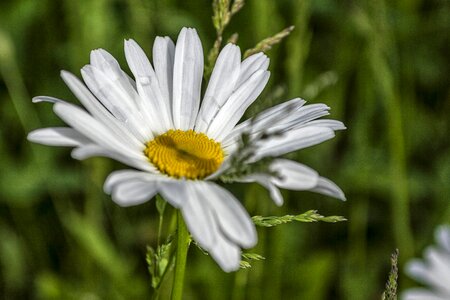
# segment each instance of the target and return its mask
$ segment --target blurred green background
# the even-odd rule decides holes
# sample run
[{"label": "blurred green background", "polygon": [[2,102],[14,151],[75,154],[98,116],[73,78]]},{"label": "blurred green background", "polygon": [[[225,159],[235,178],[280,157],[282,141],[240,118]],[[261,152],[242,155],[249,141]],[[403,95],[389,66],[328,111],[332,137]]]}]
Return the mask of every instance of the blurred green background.
[{"label": "blurred green background", "polygon": [[[322,215],[344,215],[349,221],[338,223],[292,223],[272,228],[259,228],[259,244],[253,251],[266,257],[265,261],[253,263],[252,268],[229,274],[223,273],[214,262],[195,247],[190,248],[185,287],[186,299],[380,299],[389,270],[389,256],[397,246],[400,250],[400,269],[409,258],[420,255],[424,247],[431,242],[434,226],[450,221],[450,36],[450,2],[446,0],[353,1],[311,0],[250,0],[234,18],[224,35],[225,39],[235,32],[239,33],[238,45],[244,50],[290,25],[297,27],[286,40],[269,51],[271,79],[258,103],[250,112],[300,95],[311,103],[322,102],[332,107],[332,118],[344,121],[348,128],[331,141],[292,155],[334,181],[345,191],[348,201],[344,202],[307,192],[285,192],[285,205],[279,209],[271,202],[266,191],[257,185],[236,185],[229,187],[253,215],[296,214],[317,208]],[[119,208],[101,189],[108,172],[124,167],[108,159],[96,158],[81,162],[71,159],[69,150],[30,144],[25,137],[31,129],[63,124],[54,115],[49,104],[32,105],[31,96],[49,95],[77,102],[59,77],[59,70],[65,69],[79,75],[79,69],[88,62],[90,49],[105,48],[113,54],[127,71],[123,50],[123,38],[134,38],[150,54],[155,35],[167,35],[175,39],[182,26],[197,27],[206,54],[216,36],[211,21],[211,5],[208,1],[93,0],[1,0],[0,6],[0,299],[148,299],[152,292],[145,259],[146,245],[156,246],[158,215],[153,201],[133,208]],[[413,284],[400,272],[400,286],[405,289]],[[163,298],[168,295],[171,283],[169,277],[162,289]]]}]

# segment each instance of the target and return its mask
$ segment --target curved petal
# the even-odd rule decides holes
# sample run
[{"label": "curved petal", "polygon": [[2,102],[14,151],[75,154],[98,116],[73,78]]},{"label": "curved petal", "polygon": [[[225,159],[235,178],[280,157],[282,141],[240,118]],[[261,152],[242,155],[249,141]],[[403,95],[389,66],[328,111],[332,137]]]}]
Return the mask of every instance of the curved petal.
[{"label": "curved petal", "polygon": [[128,181],[116,186],[112,191],[112,200],[121,206],[132,206],[141,204],[153,198],[157,192],[157,182],[150,182],[135,180],[137,181]]},{"label": "curved petal", "polygon": [[171,112],[169,100],[164,98],[156,75],[152,67],[150,62],[141,47],[133,40],[125,41],[125,54],[127,62],[136,80],[136,84],[138,92],[142,99],[141,106],[148,120],[152,125],[153,129],[159,133],[163,133],[172,127],[172,119],[170,114]]},{"label": "curved petal", "polygon": [[295,190],[308,190],[317,187],[319,179],[318,173],[314,170],[306,166],[296,162],[290,160],[284,159],[278,159],[274,160],[270,166],[271,171],[276,172],[278,176],[274,177],[272,181],[276,186],[286,189]]},{"label": "curved petal", "polygon": [[235,244],[221,235],[218,235],[216,242],[210,250],[209,253],[219,265],[223,271],[228,272],[232,272],[238,270],[240,266],[241,256],[241,251],[240,247]]},{"label": "curved petal", "polygon": [[164,181],[165,179],[163,176],[155,174],[151,174],[147,172],[138,171],[134,170],[122,170],[113,172],[109,175],[105,181],[103,189],[106,194],[111,194],[114,188],[126,182],[130,181],[151,182]]},{"label": "curved petal", "polygon": [[124,98],[123,101],[131,101],[127,104],[131,105],[135,105],[133,100],[136,98],[137,94],[134,81],[121,69],[119,64],[115,58],[109,53],[103,49],[97,49],[91,51],[90,57],[90,61],[91,65],[102,71],[114,84],[124,90],[128,97]]},{"label": "curved petal", "polygon": [[[53,107],[55,113],[65,122],[76,130],[96,143],[107,149],[110,149],[128,157],[141,158],[143,154],[141,154],[143,149],[135,148],[125,144],[119,140],[112,134],[110,129],[107,128],[80,108],[76,106],[64,103],[56,103]],[[144,146],[142,143],[140,147]]]},{"label": "curved petal", "polygon": [[319,177],[318,180],[317,186],[310,190],[319,193],[339,199],[345,201],[346,199],[345,195],[341,189],[334,183],[328,179],[323,177]]},{"label": "curved petal", "polygon": [[271,198],[277,206],[281,206],[284,202],[284,200],[280,191],[277,187],[273,182],[273,178],[269,175],[265,174],[252,174],[240,180],[237,181],[242,182],[256,182],[266,188],[269,192]]},{"label": "curved petal", "polygon": [[233,93],[217,114],[216,118],[211,123],[206,134],[210,137],[218,141],[222,141],[231,131],[241,118],[247,109],[261,93],[268,81],[271,72],[260,70],[252,75],[244,84]]},{"label": "curved petal", "polygon": [[174,57],[175,50],[175,46],[172,40],[168,37],[156,37],[153,47],[153,63],[155,71],[159,84],[161,92],[165,100],[169,103],[170,111],[170,117],[172,117],[171,110],[173,79]]},{"label": "curved petal", "polygon": [[281,135],[275,136],[260,143],[260,147],[256,149],[254,158],[252,158],[252,161],[256,161],[264,157],[271,156],[277,157],[285,154],[294,151],[318,144],[334,137],[335,135],[332,129],[324,127],[312,127],[304,127],[289,131]]},{"label": "curved petal", "polygon": [[113,159],[126,165],[140,170],[149,172],[154,173],[158,173],[155,167],[143,156],[140,158],[132,158],[116,152],[112,150],[102,147],[96,144],[90,144],[82,145],[72,150],[71,155],[73,159],[82,160],[93,157],[107,157]]},{"label": "curved petal", "polygon": [[64,127],[53,127],[49,128],[44,128],[35,130],[29,133],[27,137],[29,141],[45,145],[56,146],[65,146],[74,147],[82,145],[91,142],[90,140],[80,133],[72,128]]},{"label": "curved petal", "polygon": [[239,79],[238,77],[237,87],[239,87],[247,81],[248,81],[251,76],[256,72],[259,70],[267,70],[267,69],[269,65],[269,60],[267,56],[262,52],[260,52],[250,56],[243,61],[241,65]]},{"label": "curved petal", "polygon": [[440,295],[431,291],[429,291],[423,288],[411,288],[413,289],[409,289],[401,294],[401,299],[404,300],[449,300],[448,296],[444,295]]},{"label": "curved petal", "polygon": [[116,137],[124,142],[124,143],[134,145],[139,145],[140,141],[133,135],[129,131],[124,125],[124,122],[117,119],[98,101],[81,81],[75,76],[69,72],[65,71],[61,71],[61,76],[62,78],[69,88],[92,116],[107,127],[114,133]]},{"label": "curved petal", "polygon": [[194,124],[199,110],[201,86],[203,72],[203,52],[200,40],[195,29],[183,28],[178,37],[175,50],[173,82],[173,98],[172,109],[175,128],[183,130],[193,129]]},{"label": "curved petal", "polygon": [[211,251],[218,238],[221,234],[217,225],[215,218],[212,213],[211,207],[204,203],[204,198],[205,190],[199,187],[202,184],[191,182],[186,182],[187,192],[184,196],[184,203],[181,209],[186,225],[193,237],[199,244],[203,248],[208,251]]},{"label": "curved petal", "polygon": [[81,73],[85,82],[89,88],[114,117],[122,123],[139,141],[144,142],[152,137],[151,128],[145,123],[141,113],[134,103],[134,99],[138,98],[137,93],[136,95],[130,95],[120,87],[120,85],[106,74],[97,68],[91,65],[86,65],[81,69]]},{"label": "curved petal", "polygon": [[210,208],[213,212],[219,223],[221,229],[226,236],[226,237],[244,248],[251,248],[256,244],[257,240],[256,229],[250,217],[245,209],[237,199],[228,191],[213,183],[205,182],[199,183],[198,190],[202,196],[204,201],[209,204]]},{"label": "curved petal", "polygon": [[187,202],[189,196],[191,195],[188,190],[187,185],[185,180],[167,180],[169,181],[162,182],[160,192],[164,199],[176,208],[182,208]]},{"label": "curved petal", "polygon": [[200,132],[206,132],[211,122],[215,117],[220,108],[221,108],[233,92],[240,73],[241,55],[239,47],[230,43],[223,48],[218,57],[209,81],[198,116],[197,117],[195,129]]},{"label": "curved petal", "polygon": [[443,248],[450,254],[450,226],[448,225],[442,225],[437,229],[435,233],[435,238],[437,242],[438,240],[439,245]]}]

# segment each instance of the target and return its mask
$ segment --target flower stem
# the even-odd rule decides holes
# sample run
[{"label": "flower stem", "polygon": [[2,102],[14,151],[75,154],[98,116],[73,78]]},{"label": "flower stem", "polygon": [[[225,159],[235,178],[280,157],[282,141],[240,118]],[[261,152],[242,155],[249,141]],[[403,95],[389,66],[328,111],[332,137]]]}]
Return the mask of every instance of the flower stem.
[{"label": "flower stem", "polygon": [[175,272],[173,282],[171,298],[173,300],[181,300],[182,298],[183,287],[185,270],[187,258],[187,254],[189,246],[190,241],[190,237],[185,224],[182,216],[181,211],[177,210],[177,245],[175,267]]}]

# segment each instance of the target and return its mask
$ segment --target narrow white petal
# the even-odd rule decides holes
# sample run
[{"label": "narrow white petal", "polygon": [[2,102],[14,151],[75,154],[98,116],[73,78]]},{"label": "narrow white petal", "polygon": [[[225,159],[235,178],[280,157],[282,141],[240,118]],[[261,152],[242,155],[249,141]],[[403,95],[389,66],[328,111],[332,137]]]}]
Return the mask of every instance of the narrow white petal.
[{"label": "narrow white petal", "polygon": [[[165,100],[171,105],[172,98],[173,76],[174,59],[175,47],[173,41],[168,37],[156,37],[153,47],[153,63],[161,91]],[[171,115],[171,109],[170,111],[170,117]]]},{"label": "narrow white petal", "polygon": [[265,174],[253,174],[245,177],[237,181],[242,182],[256,182],[266,188],[269,192],[271,198],[277,206],[281,206],[283,204],[284,200],[280,191],[277,187],[273,182],[273,178],[269,175]]},{"label": "narrow white petal", "polygon": [[160,183],[160,192],[164,199],[176,208],[182,208],[187,202],[187,197],[190,195],[187,186],[186,181],[182,180],[171,180]]},{"label": "narrow white petal", "polygon": [[56,114],[69,125],[82,134],[89,138],[89,139],[107,149],[110,149],[129,157],[141,158],[143,154],[141,154],[144,146],[142,143],[141,148],[129,146],[116,138],[115,135],[111,134],[111,131],[84,111],[78,107],[73,105],[62,103],[56,103],[53,107]]},{"label": "narrow white petal", "polygon": [[207,135],[216,140],[220,141],[228,135],[241,118],[247,109],[261,93],[268,81],[270,73],[268,71],[260,70],[255,73],[238,89],[233,93],[217,114],[216,118],[212,121],[207,133]]},{"label": "narrow white petal", "polygon": [[277,159],[272,163],[270,167],[271,171],[276,172],[278,176],[274,177],[272,181],[277,186],[285,189],[296,190],[308,190],[314,188],[318,185],[319,177],[318,173],[312,169],[306,166],[296,162],[290,160],[284,159]]},{"label": "narrow white petal", "polygon": [[310,126],[310,121],[314,120],[323,116],[329,115],[329,109],[330,109],[327,105],[319,103],[321,104],[314,104],[302,106],[298,110],[293,112],[288,116],[276,124],[272,126],[267,130],[268,132],[283,131],[287,131],[299,128],[303,126]]},{"label": "narrow white petal", "polygon": [[195,130],[201,132],[205,132],[219,110],[228,99],[233,92],[240,73],[241,55],[239,47],[232,44],[227,44],[219,55],[210,78],[196,122]]},{"label": "narrow white petal", "polygon": [[105,148],[95,144],[87,144],[74,149],[71,154],[73,158],[78,160],[82,160],[93,157],[107,157],[115,160],[124,164],[135,168],[144,171],[154,173],[159,173],[154,166],[150,164],[148,160],[143,156],[140,158],[134,158],[127,156],[121,154],[110,149]]},{"label": "narrow white petal", "polygon": [[208,251],[212,249],[219,235],[221,235],[214,216],[211,210],[211,207],[204,202],[204,196],[205,190],[201,188],[202,183],[198,182],[186,181],[186,187],[187,194],[184,195],[184,203],[181,210],[188,229],[191,234],[201,247]]},{"label": "narrow white petal", "polygon": [[63,102],[67,102],[65,101],[54,97],[46,96],[37,96],[32,98],[32,102],[34,103],[47,102],[52,103]]},{"label": "narrow white petal", "polygon": [[125,41],[125,53],[128,64],[136,80],[136,85],[143,102],[141,106],[152,125],[159,133],[163,133],[172,127],[172,119],[170,115],[171,110],[169,100],[164,98],[156,75],[152,67],[150,62],[141,47],[133,40]]},{"label": "narrow white petal", "polygon": [[[123,89],[127,93],[128,97],[123,101],[131,100],[135,99],[137,94],[134,83],[125,72],[121,69],[119,64],[115,58],[109,53],[103,49],[97,49],[92,51],[91,50],[90,61],[91,65],[97,68],[107,75],[115,85]],[[130,105],[136,104],[131,102]]]},{"label": "narrow white petal", "polygon": [[251,248],[256,244],[257,240],[256,229],[250,217],[245,209],[237,199],[228,191],[213,183],[203,182],[198,188],[199,196],[202,195],[203,201],[208,202],[212,210],[220,225],[221,230],[225,234],[227,238],[245,248]]},{"label": "narrow white petal", "polygon": [[306,103],[306,101],[299,98],[295,98],[277,105],[265,110],[253,118],[248,119],[237,125],[227,136],[222,143],[226,145],[230,142],[232,142],[241,134],[245,131],[254,134],[265,130],[280,122],[280,120],[283,120]]},{"label": "narrow white petal", "polygon": [[307,123],[307,126],[314,126],[323,127],[327,127],[333,130],[345,130],[346,128],[346,126],[340,121],[328,119],[323,119],[321,120],[314,120]]},{"label": "narrow white petal", "polygon": [[113,172],[109,175],[105,181],[104,186],[104,193],[111,194],[114,188],[126,182],[131,181],[141,181],[146,182],[163,181],[167,180],[163,176],[156,174],[151,174],[147,172],[138,171],[134,170],[122,170]]},{"label": "narrow white petal", "polygon": [[203,52],[200,40],[195,29],[183,28],[180,33],[176,44],[174,64],[173,89],[173,120],[176,129],[187,130],[192,128],[196,119],[199,108],[200,100],[201,84],[203,73]]},{"label": "narrow white petal", "polygon": [[241,256],[241,251],[240,247],[235,244],[221,235],[218,235],[215,243],[213,247],[209,252],[209,253],[219,265],[223,271],[228,272],[232,272],[238,270],[240,266]]},{"label": "narrow white petal", "polygon": [[450,254],[450,226],[448,225],[442,225],[437,229],[435,233],[435,238],[437,242],[438,240],[439,245],[442,247]]},{"label": "narrow white petal", "polygon": [[147,127],[145,131],[146,123],[135,104],[133,98],[137,97],[137,95],[130,95],[120,87],[120,85],[113,81],[104,73],[95,67],[90,65],[87,65],[82,68],[81,72],[84,80],[89,88],[116,119],[122,122],[135,137],[143,143],[151,137],[151,128]]},{"label": "narrow white petal", "polygon": [[131,206],[141,204],[153,198],[157,192],[157,182],[149,182],[137,180],[132,181],[128,181],[116,186],[112,191],[112,200],[121,206]]},{"label": "narrow white petal", "polygon": [[448,295],[441,295],[423,288],[412,288],[407,290],[401,294],[401,300],[449,300]]},{"label": "narrow white petal", "polygon": [[83,105],[92,115],[97,120],[102,123],[119,139],[128,144],[138,146],[140,143],[135,136],[130,133],[128,129],[124,126],[124,122],[117,119],[98,101],[78,78],[72,74],[66,71],[61,71],[61,76],[70,89]]},{"label": "narrow white petal", "polygon": [[283,155],[287,153],[301,149],[315,145],[334,137],[335,135],[333,130],[325,127],[314,127],[305,127],[286,132],[279,136],[274,136],[267,140],[260,143],[260,147],[256,151],[255,156],[253,160],[255,161],[268,156],[274,156],[274,157]]},{"label": "narrow white petal", "polygon": [[267,70],[267,69],[269,65],[269,59],[264,53],[260,52],[250,56],[243,61],[241,65],[240,71],[240,75],[237,83],[237,87],[239,87],[247,81],[253,74],[259,70]]},{"label": "narrow white petal", "polygon": [[328,179],[319,176],[317,186],[310,190],[319,193],[339,199],[344,201],[347,199],[346,198],[342,190],[334,183]]},{"label": "narrow white petal", "polygon": [[450,281],[443,280],[444,277],[450,280],[450,254],[446,253],[440,249],[433,247],[428,247],[425,253],[425,259],[427,260],[429,269],[430,270],[429,275],[430,282],[436,289],[440,290],[444,293],[450,295]]},{"label": "narrow white petal", "polygon": [[29,141],[46,145],[55,146],[66,146],[73,147],[82,145],[91,142],[86,137],[75,130],[71,128],[63,127],[55,127],[51,128],[44,128],[35,130],[29,133],[27,137]]}]

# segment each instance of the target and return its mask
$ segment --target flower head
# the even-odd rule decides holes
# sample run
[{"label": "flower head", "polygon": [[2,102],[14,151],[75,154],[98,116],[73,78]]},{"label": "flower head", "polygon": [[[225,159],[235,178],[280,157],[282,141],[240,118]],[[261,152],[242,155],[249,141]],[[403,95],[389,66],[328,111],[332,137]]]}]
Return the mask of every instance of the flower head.
[{"label": "flower head", "polygon": [[424,255],[424,260],[415,259],[409,262],[406,266],[406,272],[413,278],[429,287],[429,289],[421,288],[412,288],[405,291],[402,295],[402,299],[407,300],[443,300],[450,299],[450,225],[444,225],[437,228],[435,232],[435,239],[437,243],[437,246],[431,246],[426,249]]},{"label": "flower head", "polygon": [[[242,61],[239,47],[230,43],[220,52],[201,102],[201,88],[203,73],[203,49],[195,29],[182,28],[175,46],[169,37],[156,37],[153,47],[153,65],[136,42],[132,40],[125,41],[125,56],[134,79],[130,78],[109,53],[101,49],[92,51],[89,64],[80,70],[85,84],[69,72],[62,71],[61,76],[85,109],[52,97],[34,97],[34,102],[46,101],[54,103],[54,112],[70,127],[54,127],[35,130],[27,136],[30,141],[48,145],[74,147],[72,157],[79,159],[101,156],[109,157],[136,169],[112,172],[106,180],[104,189],[118,205],[127,206],[143,203],[159,193],[172,205],[181,210],[188,228],[193,237],[218,263],[226,271],[236,270],[239,266],[242,248],[254,247],[257,240],[255,227],[245,209],[232,194],[214,182],[235,167],[233,158],[240,157],[240,164],[255,164],[262,159],[271,158],[266,172],[243,173],[235,179],[242,182],[257,182],[267,188],[276,204],[282,205],[281,188],[296,190],[309,190],[344,199],[342,191],[332,182],[318,175],[314,170],[291,160],[272,158],[317,144],[334,137],[334,131],[345,128],[341,122],[333,120],[315,120],[328,114],[329,107],[323,104],[304,105],[306,101],[294,99],[266,110],[256,117],[238,124],[247,109],[259,96],[269,79],[269,59],[262,53],[255,54]],[[242,151],[240,141],[244,134],[252,146],[252,151]]]}]

